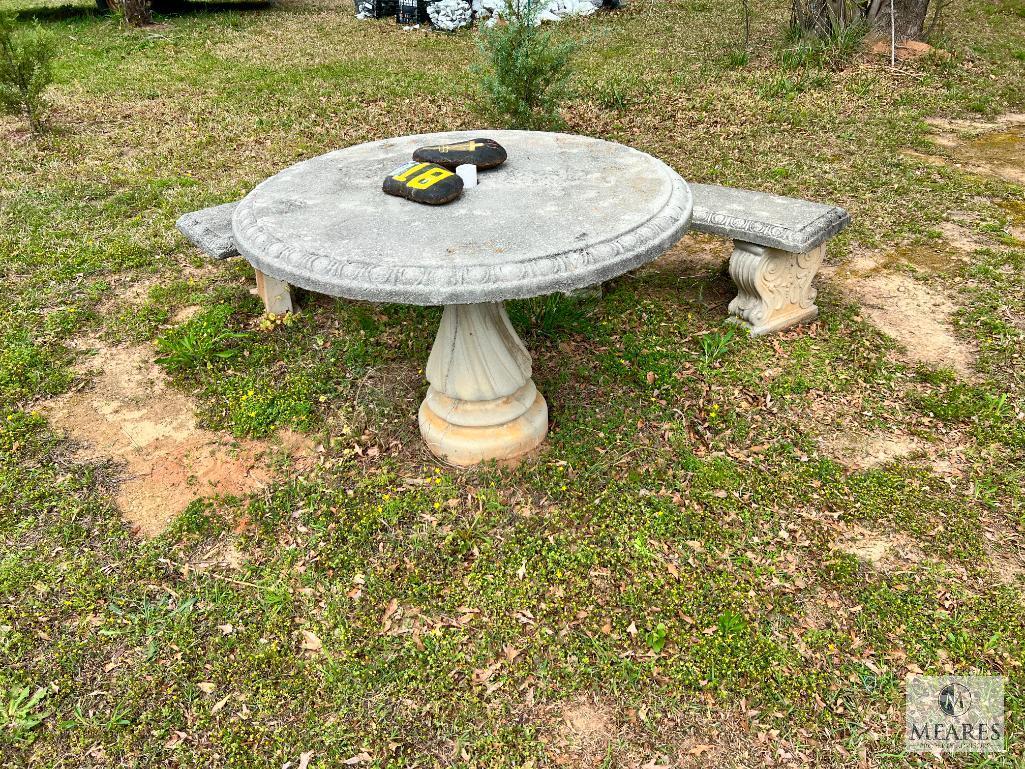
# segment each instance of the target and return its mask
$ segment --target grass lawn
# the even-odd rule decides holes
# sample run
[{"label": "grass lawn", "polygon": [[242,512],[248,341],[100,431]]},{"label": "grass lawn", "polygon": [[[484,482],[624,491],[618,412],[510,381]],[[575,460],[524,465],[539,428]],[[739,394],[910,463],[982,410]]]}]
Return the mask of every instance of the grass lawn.
[{"label": "grass lawn", "polygon": [[[955,766],[1020,766],[1025,760],[1025,342],[1025,123],[1006,116],[1025,112],[1025,4],[1020,0],[967,0],[950,6],[938,53],[890,69],[887,61],[862,52],[846,65],[785,46],[786,2],[772,0],[756,8],[750,61],[740,64],[738,9],[704,0],[634,1],[624,10],[558,26],[581,44],[565,118],[571,131],[627,143],[665,159],[688,180],[748,187],[845,205],[855,224],[830,247],[815,324],[754,341],[726,330],[728,243],[694,236],[654,264],[609,284],[602,299],[511,302],[510,315],[534,356],[534,379],[551,406],[551,431],[542,451],[516,468],[454,469],[437,463],[420,443],[415,416],[439,309],[367,305],[301,293],[298,314],[284,322],[262,319],[244,262],[209,263],[173,229],[178,214],[239,197],[276,170],[327,150],[397,134],[474,127],[474,33],[438,34],[353,18],[350,2],[212,6],[136,31],[81,5],[0,0],[59,40],[50,132],[34,139],[16,118],[0,118],[0,325],[0,765],[7,767],[463,767],[888,766],[942,762],[903,754],[905,674],[982,672],[1007,676],[1008,753],[988,758],[947,758]],[[123,413],[128,358],[156,377],[153,359],[188,341],[193,352],[174,361],[154,402],[237,456],[297,439],[306,449],[265,462],[266,479],[209,494],[202,478],[186,478],[190,502],[149,532],[122,509],[143,502],[163,459],[138,478],[111,448],[125,436],[73,429],[77,405],[108,385],[106,415]]]}]

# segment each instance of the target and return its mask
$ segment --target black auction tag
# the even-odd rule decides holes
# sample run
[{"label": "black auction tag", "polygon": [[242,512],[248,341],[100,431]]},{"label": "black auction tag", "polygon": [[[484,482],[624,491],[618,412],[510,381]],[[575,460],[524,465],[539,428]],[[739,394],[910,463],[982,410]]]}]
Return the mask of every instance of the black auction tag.
[{"label": "black auction tag", "polygon": [[459,197],[463,189],[463,180],[450,170],[436,164],[425,162],[410,161],[392,171],[384,180],[383,189],[385,193],[405,198],[420,203],[431,205],[445,204]]}]

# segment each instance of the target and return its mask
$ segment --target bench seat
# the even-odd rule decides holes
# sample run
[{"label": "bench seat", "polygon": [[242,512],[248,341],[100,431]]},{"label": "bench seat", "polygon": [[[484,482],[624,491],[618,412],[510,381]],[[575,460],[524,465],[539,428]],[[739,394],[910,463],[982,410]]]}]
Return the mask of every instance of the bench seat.
[{"label": "bench seat", "polygon": [[811,283],[824,257],[827,242],[850,223],[850,215],[842,208],[759,192],[712,185],[690,184],[694,204],[691,228],[696,231],[731,238],[735,245],[730,261],[730,274],[738,289],[738,295],[729,304],[731,319],[747,327],[753,336],[770,333],[817,317],[816,292]]}]

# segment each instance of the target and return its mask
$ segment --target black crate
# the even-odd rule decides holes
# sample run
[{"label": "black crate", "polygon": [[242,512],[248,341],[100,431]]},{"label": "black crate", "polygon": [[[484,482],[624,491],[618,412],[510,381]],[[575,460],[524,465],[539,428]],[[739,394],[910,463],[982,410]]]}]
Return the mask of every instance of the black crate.
[{"label": "black crate", "polygon": [[398,8],[398,0],[354,0],[355,9],[357,14],[362,14],[374,18],[385,18],[397,16]]},{"label": "black crate", "polygon": [[396,14],[396,19],[397,23],[405,25],[425,24],[428,20],[427,7],[427,0],[398,0],[398,6]]}]

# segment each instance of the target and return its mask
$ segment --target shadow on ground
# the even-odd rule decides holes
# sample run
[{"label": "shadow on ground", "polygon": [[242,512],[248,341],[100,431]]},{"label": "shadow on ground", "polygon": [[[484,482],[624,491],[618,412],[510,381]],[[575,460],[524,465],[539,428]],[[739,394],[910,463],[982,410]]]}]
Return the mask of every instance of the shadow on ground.
[{"label": "shadow on ground", "polygon": [[[273,0],[241,0],[234,2],[227,0],[197,2],[190,0],[153,0],[152,9],[158,15],[211,14],[220,13],[269,10],[274,4]],[[110,14],[110,9],[105,0],[97,0],[96,5],[75,5],[67,4],[55,7],[41,6],[21,10],[17,14],[17,20],[45,22],[54,22],[101,17]]]}]

